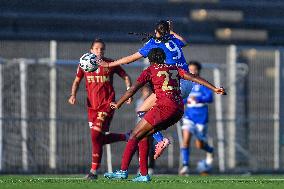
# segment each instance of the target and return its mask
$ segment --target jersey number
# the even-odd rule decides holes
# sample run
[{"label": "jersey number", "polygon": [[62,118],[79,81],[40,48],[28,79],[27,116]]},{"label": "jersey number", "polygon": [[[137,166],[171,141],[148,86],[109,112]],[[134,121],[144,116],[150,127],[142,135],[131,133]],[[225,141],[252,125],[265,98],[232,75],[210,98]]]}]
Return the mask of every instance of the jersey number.
[{"label": "jersey number", "polygon": [[104,121],[106,117],[108,114],[105,112],[98,112],[97,119],[103,121]]},{"label": "jersey number", "polygon": [[179,83],[179,80],[177,76],[178,74],[177,70],[169,70],[169,71],[171,75],[171,77],[168,72],[164,71],[159,71],[157,75],[159,77],[163,76],[161,75],[165,76],[165,79],[162,86],[162,90],[165,91],[172,90],[176,87],[169,85],[169,79],[172,78],[170,79],[177,81],[175,82]]},{"label": "jersey number", "polygon": [[[181,52],[177,45],[176,44],[176,43],[171,40],[170,40],[166,43],[165,44],[165,45],[167,48],[168,49],[172,52],[177,52],[177,56],[173,57],[174,60],[182,58],[181,57]],[[172,44],[173,48],[172,48],[170,44]]]}]

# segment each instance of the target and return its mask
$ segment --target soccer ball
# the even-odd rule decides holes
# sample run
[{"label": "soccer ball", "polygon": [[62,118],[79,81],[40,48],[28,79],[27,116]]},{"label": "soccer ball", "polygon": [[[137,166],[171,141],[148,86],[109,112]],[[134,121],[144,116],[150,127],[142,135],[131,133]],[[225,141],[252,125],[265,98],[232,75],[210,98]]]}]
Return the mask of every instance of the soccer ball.
[{"label": "soccer ball", "polygon": [[79,64],[80,68],[84,70],[86,72],[93,72],[97,70],[99,66],[97,62],[97,56],[95,54],[89,53],[84,54],[80,59],[80,63]]}]

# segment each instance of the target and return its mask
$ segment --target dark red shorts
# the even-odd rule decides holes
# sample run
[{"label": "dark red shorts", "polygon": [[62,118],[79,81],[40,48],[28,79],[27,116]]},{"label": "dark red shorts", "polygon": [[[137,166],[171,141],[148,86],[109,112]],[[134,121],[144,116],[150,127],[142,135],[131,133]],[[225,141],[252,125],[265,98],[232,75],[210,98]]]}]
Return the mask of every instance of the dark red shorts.
[{"label": "dark red shorts", "polygon": [[184,112],[183,111],[181,108],[182,107],[178,107],[166,106],[157,104],[154,106],[145,114],[144,119],[153,126],[155,130],[164,130],[178,122],[182,117]]},{"label": "dark red shorts", "polygon": [[108,132],[109,130],[110,124],[114,114],[114,110],[109,109],[105,110],[95,110],[91,108],[88,108],[88,119],[89,125],[91,129],[93,128],[98,131],[103,132]]}]

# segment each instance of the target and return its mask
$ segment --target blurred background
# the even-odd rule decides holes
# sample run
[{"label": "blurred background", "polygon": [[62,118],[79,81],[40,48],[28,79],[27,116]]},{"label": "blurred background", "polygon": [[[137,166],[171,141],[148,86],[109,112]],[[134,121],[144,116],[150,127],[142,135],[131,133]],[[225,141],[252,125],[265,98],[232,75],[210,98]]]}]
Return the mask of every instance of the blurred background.
[{"label": "blurred background", "polygon": [[[210,105],[209,140],[215,148],[213,173],[284,173],[284,1],[278,0],[109,0],[0,0],[0,173],[87,173],[91,162],[91,143],[87,118],[85,101],[86,95],[83,82],[79,90],[77,106],[72,106],[67,103],[79,58],[89,50],[92,40],[99,38],[106,40],[106,56],[115,59],[134,53],[143,46],[142,37],[127,34],[131,32],[152,32],[156,22],[162,19],[169,19],[173,21],[175,31],[185,37],[189,42],[189,46],[183,49],[187,60],[199,60],[204,68],[201,75],[208,80],[227,89],[228,95],[224,97],[216,96],[214,103]],[[171,139],[172,143],[164,154],[156,162],[155,173],[168,173],[177,174],[180,166],[179,137],[179,124],[162,133]],[[133,128],[136,122],[135,102],[117,111],[111,126],[111,131],[125,132]],[[119,167],[125,143],[117,143],[111,146],[111,160],[114,169]],[[144,67],[145,61],[124,66],[134,81]],[[197,161],[205,157],[204,153],[192,148],[191,163],[194,172]],[[116,96],[119,97],[124,93],[125,89],[122,79],[115,79]],[[107,153],[105,153],[102,162],[101,172],[107,171]],[[130,171],[135,172],[137,168],[137,159],[133,158]],[[141,97],[139,92],[134,99]]]}]

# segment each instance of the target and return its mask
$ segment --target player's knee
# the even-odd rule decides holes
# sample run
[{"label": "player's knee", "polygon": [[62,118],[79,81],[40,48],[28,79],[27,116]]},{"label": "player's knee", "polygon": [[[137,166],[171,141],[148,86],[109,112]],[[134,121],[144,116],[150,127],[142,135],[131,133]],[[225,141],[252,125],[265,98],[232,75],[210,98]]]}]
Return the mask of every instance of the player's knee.
[{"label": "player's knee", "polygon": [[183,139],[183,143],[182,143],[184,148],[190,147],[189,146],[189,140]]},{"label": "player's knee", "polygon": [[182,147],[184,148],[188,148],[189,146],[189,144],[187,143],[183,143]]},{"label": "player's knee", "polygon": [[132,131],[132,133],[130,135],[129,139],[138,139],[139,137],[139,135],[137,131]]}]

